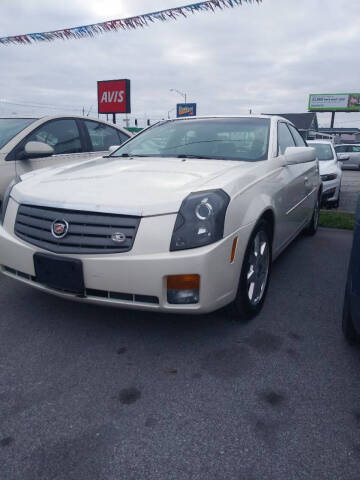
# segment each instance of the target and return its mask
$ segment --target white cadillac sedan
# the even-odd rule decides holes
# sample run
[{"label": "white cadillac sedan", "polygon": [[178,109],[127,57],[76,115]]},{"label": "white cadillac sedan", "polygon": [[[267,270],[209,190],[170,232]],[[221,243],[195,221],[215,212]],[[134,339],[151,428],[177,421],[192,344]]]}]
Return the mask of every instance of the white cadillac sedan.
[{"label": "white cadillac sedan", "polygon": [[268,287],[272,260],[304,229],[312,235],[317,229],[322,185],[314,149],[307,146],[294,126],[283,118],[270,116],[243,116],[239,117],[210,117],[170,120],[154,125],[131,139],[110,156],[67,166],[28,173],[12,182],[4,199],[0,232],[0,268],[4,274],[41,290],[71,299],[121,307],[180,313],[201,313],[213,311],[231,303],[233,313],[243,317],[253,317],[262,307]]}]

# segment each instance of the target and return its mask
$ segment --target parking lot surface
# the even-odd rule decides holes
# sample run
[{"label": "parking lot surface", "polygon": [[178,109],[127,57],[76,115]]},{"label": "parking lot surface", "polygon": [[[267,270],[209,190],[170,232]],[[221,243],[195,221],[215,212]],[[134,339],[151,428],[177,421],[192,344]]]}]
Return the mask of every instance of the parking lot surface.
[{"label": "parking lot surface", "polygon": [[99,480],[179,479],[234,480],[359,479],[360,451],[360,351],[346,345],[340,332],[341,313],[346,271],[352,236],[350,232],[321,229],[314,238],[301,237],[275,262],[268,296],[262,313],[246,325],[229,319],[222,312],[200,317],[172,316],[104,308],[70,302],[38,292],[4,277],[0,277],[0,480]]},{"label": "parking lot surface", "polygon": [[343,170],[343,173],[341,189],[341,193],[339,209],[341,211],[347,212],[354,213],[356,208],[357,199],[360,192],[360,171],[350,170]]}]

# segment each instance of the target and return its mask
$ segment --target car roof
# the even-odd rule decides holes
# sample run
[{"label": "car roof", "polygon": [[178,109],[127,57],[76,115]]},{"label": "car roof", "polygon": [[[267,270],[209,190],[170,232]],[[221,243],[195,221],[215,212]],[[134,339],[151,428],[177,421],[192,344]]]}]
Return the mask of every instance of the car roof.
[{"label": "car roof", "polygon": [[307,143],[320,143],[333,145],[333,142],[331,140],[319,139],[317,139],[312,140],[307,140]]},{"label": "car roof", "polygon": [[196,116],[182,117],[170,119],[159,122],[159,123],[163,123],[177,121],[186,121],[197,120],[210,119],[208,120],[215,119],[241,119],[245,118],[254,119],[267,119],[273,122],[283,121],[290,124],[294,126],[292,122],[282,117],[275,115],[268,115],[258,114],[260,115],[252,114],[245,114],[243,115],[212,115]]},{"label": "car roof", "polygon": [[182,117],[171,119],[169,120],[181,120],[202,119],[209,119],[216,118],[214,119],[229,118],[264,118],[268,119],[277,118],[288,121],[282,117],[277,116],[273,115],[263,115],[259,114],[259,115],[254,114],[232,115],[227,115],[221,114],[223,115],[208,115],[196,116]]},{"label": "car roof", "polygon": [[5,116],[0,116],[0,119],[29,119],[46,121],[50,120],[66,118],[75,118],[94,121],[104,123],[108,125],[116,128],[122,131],[127,134],[131,137],[131,133],[122,126],[113,123],[99,118],[87,116],[77,115],[70,115],[64,114],[66,115],[56,115],[34,116],[21,115]]}]

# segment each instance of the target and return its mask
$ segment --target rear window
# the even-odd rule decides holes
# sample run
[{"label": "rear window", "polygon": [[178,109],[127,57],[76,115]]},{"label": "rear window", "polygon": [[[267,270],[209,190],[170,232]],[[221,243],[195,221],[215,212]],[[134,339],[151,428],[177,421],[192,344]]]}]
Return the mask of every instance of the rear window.
[{"label": "rear window", "polygon": [[23,130],[29,125],[37,120],[36,118],[30,119],[19,118],[15,119],[11,118],[0,118],[0,149],[14,137]]},{"label": "rear window", "polygon": [[328,144],[312,143],[308,145],[316,150],[316,154],[319,161],[324,161],[333,160],[334,158],[333,151],[331,147],[332,146]]}]

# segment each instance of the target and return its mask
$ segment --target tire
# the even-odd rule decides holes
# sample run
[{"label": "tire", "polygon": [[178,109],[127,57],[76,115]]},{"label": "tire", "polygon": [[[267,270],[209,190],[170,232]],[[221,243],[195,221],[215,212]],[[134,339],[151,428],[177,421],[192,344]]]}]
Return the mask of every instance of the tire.
[{"label": "tire", "polygon": [[338,197],[337,199],[334,203],[334,208],[337,208],[335,209],[339,208],[341,196],[341,182],[339,188]]},{"label": "tire", "polygon": [[316,234],[318,227],[319,220],[320,204],[320,193],[317,197],[313,212],[313,214],[308,226],[306,227],[305,232],[307,235],[312,236]]},{"label": "tire", "polygon": [[259,313],[264,303],[269,283],[271,270],[272,254],[272,240],[271,229],[269,223],[263,219],[258,222],[251,235],[248,243],[244,257],[236,296],[234,301],[228,306],[228,313],[236,319],[244,321],[249,320]]},{"label": "tire", "polygon": [[345,340],[351,345],[358,345],[360,341],[359,336],[354,327],[351,315],[350,304],[350,284],[348,280],[347,284],[344,302],[342,322],[342,329]]}]

